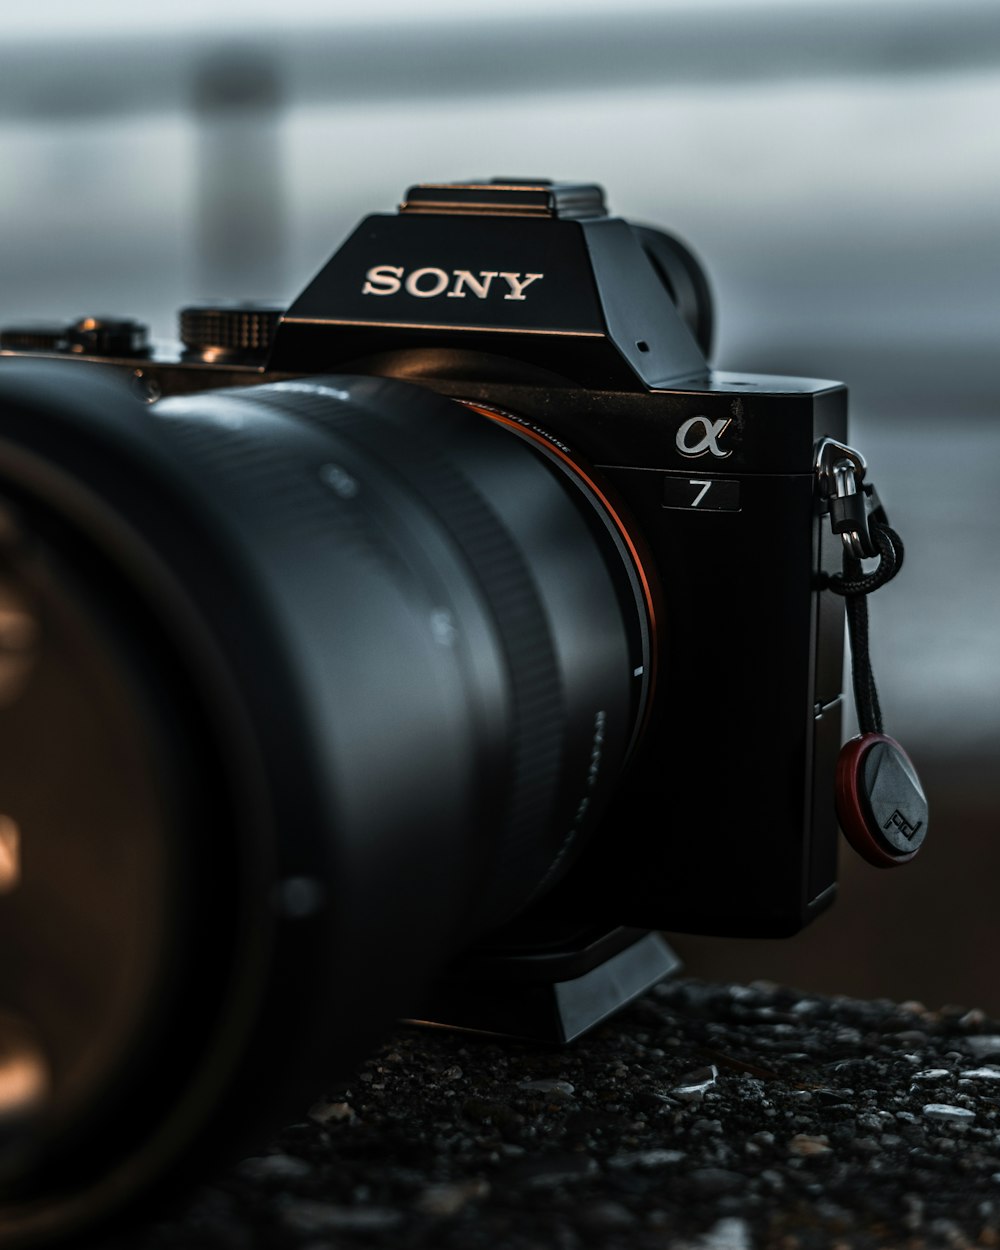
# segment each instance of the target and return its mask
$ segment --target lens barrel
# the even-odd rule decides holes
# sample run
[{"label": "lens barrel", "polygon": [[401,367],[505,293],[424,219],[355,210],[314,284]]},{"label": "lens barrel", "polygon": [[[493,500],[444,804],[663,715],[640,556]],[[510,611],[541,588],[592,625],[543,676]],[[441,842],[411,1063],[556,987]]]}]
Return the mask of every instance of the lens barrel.
[{"label": "lens barrel", "polygon": [[[4,700],[4,656],[0,652],[0,823],[16,833],[17,873],[0,878],[0,949],[19,952],[0,969],[0,1064],[30,1037],[43,1089],[0,1122],[0,1232],[12,1245],[73,1230],[122,1207],[194,1154],[237,1150],[355,1063],[396,1015],[417,1014],[428,981],[462,950],[537,899],[578,854],[620,778],[648,701],[651,647],[647,589],[626,531],[587,471],[515,430],[415,385],[380,378],[312,378],[140,403],[119,374],[76,364],[6,361],[0,373],[0,616],[5,583],[29,626],[31,655]],[[41,1001],[62,994],[60,1011]]]}]

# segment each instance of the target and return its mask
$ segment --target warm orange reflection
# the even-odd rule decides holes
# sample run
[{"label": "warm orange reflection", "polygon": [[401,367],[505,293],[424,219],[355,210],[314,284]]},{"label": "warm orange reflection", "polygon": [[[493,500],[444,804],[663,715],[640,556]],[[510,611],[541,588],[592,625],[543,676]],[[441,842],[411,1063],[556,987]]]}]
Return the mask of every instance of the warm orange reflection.
[{"label": "warm orange reflection", "polygon": [[[38,621],[28,605],[22,592],[5,580],[0,580],[0,707],[6,707],[18,699],[34,666],[39,635]],[[0,542],[3,538],[4,517],[0,512]]]},{"label": "warm orange reflection", "polygon": [[8,816],[0,815],[0,894],[9,893],[18,885],[21,874],[21,842],[19,825]]},{"label": "warm orange reflection", "polygon": [[8,1118],[19,1117],[32,1111],[44,1100],[49,1091],[50,1082],[48,1066],[38,1046],[33,1042],[27,1029],[15,1017],[0,1014],[0,1125]]}]

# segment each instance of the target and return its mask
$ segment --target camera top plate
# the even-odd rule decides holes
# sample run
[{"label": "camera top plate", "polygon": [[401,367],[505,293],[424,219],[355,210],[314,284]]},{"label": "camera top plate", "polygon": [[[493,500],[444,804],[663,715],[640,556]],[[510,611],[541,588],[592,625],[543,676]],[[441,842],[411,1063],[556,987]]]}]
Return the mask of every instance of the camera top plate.
[{"label": "camera top plate", "polygon": [[277,371],[307,372],[330,368],[330,329],[336,328],[339,344],[356,356],[387,350],[405,334],[407,342],[514,356],[588,387],[603,386],[632,391],[707,377],[708,363],[628,222],[605,215],[599,187],[555,184],[491,184],[412,187],[399,215],[376,214],[366,218],[290,308],[277,331],[269,366]]}]

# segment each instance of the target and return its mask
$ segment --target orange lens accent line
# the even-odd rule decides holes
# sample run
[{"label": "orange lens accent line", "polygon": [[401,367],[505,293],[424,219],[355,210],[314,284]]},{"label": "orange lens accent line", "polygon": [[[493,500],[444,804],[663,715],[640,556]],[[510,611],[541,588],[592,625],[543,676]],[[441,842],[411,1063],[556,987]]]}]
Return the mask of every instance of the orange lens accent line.
[{"label": "orange lens accent line", "polygon": [[[650,627],[649,672],[649,695],[652,695],[656,674],[656,657],[657,615],[654,595],[640,554],[628,528],[604,490],[572,456],[537,429],[525,425],[515,418],[504,413],[463,400],[462,404],[471,410],[511,429],[519,435],[535,442],[549,454],[557,458],[570,469],[573,474],[583,482],[598,499],[617,530],[630,555],[642,588]],[[651,701],[647,696],[647,713]]]}]

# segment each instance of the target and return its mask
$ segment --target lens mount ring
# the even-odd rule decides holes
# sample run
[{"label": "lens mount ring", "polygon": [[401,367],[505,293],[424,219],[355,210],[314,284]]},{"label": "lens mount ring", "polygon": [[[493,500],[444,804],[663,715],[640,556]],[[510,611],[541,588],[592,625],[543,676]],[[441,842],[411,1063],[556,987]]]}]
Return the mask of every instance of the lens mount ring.
[{"label": "lens mount ring", "polygon": [[508,429],[537,447],[548,458],[560,467],[590,501],[622,553],[626,556],[641,621],[645,623],[643,634],[644,672],[639,702],[640,710],[629,745],[628,755],[637,743],[647,722],[656,687],[658,646],[658,622],[663,617],[658,584],[652,571],[652,561],[634,523],[628,517],[627,510],[614,488],[574,454],[573,450],[552,433],[506,410],[470,400],[461,400],[465,407]]}]

